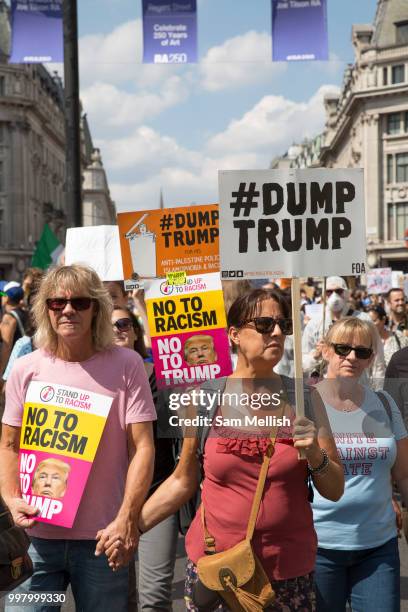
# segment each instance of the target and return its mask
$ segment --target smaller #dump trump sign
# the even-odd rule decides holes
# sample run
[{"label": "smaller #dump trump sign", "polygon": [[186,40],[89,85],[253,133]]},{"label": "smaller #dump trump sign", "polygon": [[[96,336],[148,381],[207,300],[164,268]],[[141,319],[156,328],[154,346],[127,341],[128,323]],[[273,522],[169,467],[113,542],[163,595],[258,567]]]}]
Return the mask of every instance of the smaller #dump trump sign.
[{"label": "smaller #dump trump sign", "polygon": [[149,328],[152,340],[152,350],[157,380],[158,384],[163,387],[193,383],[229,375],[232,371],[226,327],[226,321],[222,289],[219,274],[213,273],[199,276],[188,276],[185,285],[168,285],[166,281],[154,281],[146,292],[146,300]]},{"label": "smaller #dump trump sign", "polygon": [[321,276],[338,275],[356,275],[366,272],[365,221],[363,175],[363,169],[337,170],[308,169],[302,170],[232,171],[219,171],[220,213],[220,249],[221,275],[223,279]]},{"label": "smaller #dump trump sign", "polygon": [[135,282],[139,278],[166,278],[168,272],[183,271],[189,274],[203,274],[219,271],[219,213],[217,204],[209,205],[171,208],[122,213],[117,215],[124,277],[126,290],[137,288]]},{"label": "smaller #dump trump sign", "polygon": [[38,508],[41,512],[35,517],[38,521],[70,528],[73,524],[106,422],[113,399],[112,397],[77,388],[40,381],[31,381],[28,387],[25,401],[21,434],[19,458],[20,480],[22,495],[26,502]]}]

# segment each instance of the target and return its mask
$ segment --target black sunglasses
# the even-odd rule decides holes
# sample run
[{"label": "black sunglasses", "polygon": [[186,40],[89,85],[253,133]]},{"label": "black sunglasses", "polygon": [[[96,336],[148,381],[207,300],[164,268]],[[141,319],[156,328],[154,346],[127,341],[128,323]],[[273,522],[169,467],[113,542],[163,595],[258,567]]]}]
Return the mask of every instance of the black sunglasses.
[{"label": "black sunglasses", "polygon": [[330,297],[332,294],[334,292],[341,297],[342,297],[344,293],[344,289],[340,288],[336,288],[338,289],[327,289],[326,292],[326,296]]},{"label": "black sunglasses", "polygon": [[242,326],[248,323],[254,323],[255,328],[258,333],[262,334],[266,334],[271,333],[274,329],[277,324],[284,335],[291,335],[293,331],[292,319],[276,319],[272,317],[256,317],[243,322]]},{"label": "black sunglasses", "polygon": [[342,357],[346,357],[354,350],[355,354],[358,359],[367,359],[371,357],[374,351],[370,348],[364,347],[354,347],[350,345],[346,344],[340,344],[332,343],[334,350],[337,355]]},{"label": "black sunglasses", "polygon": [[132,328],[132,322],[130,318],[123,318],[116,320],[113,324],[113,326],[117,328],[117,330],[121,332],[128,331]]},{"label": "black sunglasses", "polygon": [[89,297],[75,297],[70,299],[64,298],[50,298],[46,300],[46,304],[48,309],[54,311],[62,311],[66,306],[69,303],[73,309],[77,311],[81,311],[88,310],[94,300]]}]

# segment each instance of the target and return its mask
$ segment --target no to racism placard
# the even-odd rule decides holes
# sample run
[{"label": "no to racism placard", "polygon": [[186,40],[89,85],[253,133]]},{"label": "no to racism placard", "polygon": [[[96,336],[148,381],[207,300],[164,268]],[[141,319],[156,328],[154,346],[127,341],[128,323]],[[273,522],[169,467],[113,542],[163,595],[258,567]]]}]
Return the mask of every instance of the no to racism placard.
[{"label": "no to racism placard", "polygon": [[12,51],[11,52],[10,63],[63,62],[63,27],[62,0],[11,0]]},{"label": "no to racism placard", "polygon": [[203,274],[219,271],[219,250],[218,205],[209,205],[149,210],[117,214],[119,229],[125,289],[134,290],[138,278],[165,278],[169,272],[183,271],[189,274]]},{"label": "no to racism placard", "polygon": [[177,1],[167,0],[142,0],[143,12],[143,38],[144,42],[143,63],[197,63],[197,13],[196,0],[181,0]]},{"label": "no to racism placard", "polygon": [[272,0],[272,49],[273,61],[324,60],[328,60],[328,40],[327,17],[327,7],[326,0]]},{"label": "no to racism placard", "polygon": [[162,386],[192,383],[229,375],[232,371],[226,327],[226,321],[222,290],[219,273],[188,276],[186,285],[168,285],[166,281],[155,280],[150,286],[145,295],[150,334],[152,341],[152,351],[158,385]]},{"label": "no to racism placard", "polygon": [[355,275],[365,273],[366,246],[363,177],[363,169],[336,170],[316,169],[297,170],[282,170],[252,171],[219,171],[220,212],[220,246],[221,274],[223,279],[250,278],[269,278],[343,275]]},{"label": "no to racism placard", "polygon": [[72,527],[105,425],[113,399],[112,397],[90,392],[82,389],[38,381],[31,381],[28,388],[25,401],[19,453],[20,480],[22,495],[26,502],[41,510],[35,520],[65,527]]},{"label": "no to racism placard", "polygon": [[383,294],[387,293],[392,287],[392,268],[379,268],[367,271],[367,290],[368,294]]}]

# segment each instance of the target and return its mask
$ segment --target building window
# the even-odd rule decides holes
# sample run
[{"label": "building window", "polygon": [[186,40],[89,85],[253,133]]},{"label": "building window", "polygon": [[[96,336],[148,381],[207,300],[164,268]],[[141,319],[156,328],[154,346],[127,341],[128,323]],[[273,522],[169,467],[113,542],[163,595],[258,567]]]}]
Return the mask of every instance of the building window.
[{"label": "building window", "polygon": [[396,240],[404,240],[405,231],[408,227],[408,202],[403,202],[405,203],[400,203],[396,204],[396,233],[397,231]]},{"label": "building window", "polygon": [[404,21],[402,22],[396,23],[396,44],[408,44],[408,21]]},{"label": "building window", "polygon": [[384,67],[383,70],[383,84],[384,86],[388,85],[388,67]]},{"label": "building window", "polygon": [[2,161],[0,161],[0,192],[4,192],[5,191],[4,178],[4,162]]},{"label": "building window", "polygon": [[0,76],[0,96],[5,96],[5,78],[4,76]]},{"label": "building window", "polygon": [[387,184],[393,183],[394,181],[394,173],[393,169],[394,163],[393,155],[387,155]]},{"label": "building window", "polygon": [[392,84],[397,84],[406,82],[405,81],[405,65],[401,64],[403,65],[397,65],[392,67]]},{"label": "building window", "polygon": [[407,133],[408,131],[408,112],[405,112],[404,115],[404,132]]},{"label": "building window", "polygon": [[401,118],[400,113],[392,113],[387,115],[387,132],[390,136],[391,135],[399,134],[401,130]]},{"label": "building window", "polygon": [[388,205],[388,210],[387,208],[388,216],[388,240],[394,240],[394,224],[393,209],[393,205]]},{"label": "building window", "polygon": [[408,153],[401,153],[396,155],[396,182],[399,183],[404,182],[408,182]]}]

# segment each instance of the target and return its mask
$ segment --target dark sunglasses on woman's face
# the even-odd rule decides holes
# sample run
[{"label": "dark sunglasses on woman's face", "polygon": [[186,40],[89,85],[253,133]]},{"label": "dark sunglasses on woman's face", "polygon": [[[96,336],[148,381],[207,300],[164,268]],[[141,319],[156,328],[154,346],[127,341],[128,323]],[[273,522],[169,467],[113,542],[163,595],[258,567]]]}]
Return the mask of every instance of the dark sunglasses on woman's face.
[{"label": "dark sunglasses on woman's face", "polygon": [[131,319],[127,318],[122,318],[117,320],[113,323],[113,327],[116,327],[117,330],[121,332],[129,331],[132,327],[132,323]]},{"label": "dark sunglasses on woman's face", "polygon": [[364,347],[354,347],[350,345],[346,344],[339,344],[333,343],[334,352],[339,356],[346,357],[354,350],[355,354],[358,359],[366,359],[370,358],[374,351],[370,348]]},{"label": "dark sunglasses on woman's face", "polygon": [[63,311],[67,304],[69,303],[74,310],[79,311],[83,311],[89,309],[93,301],[93,299],[89,297],[75,297],[70,299],[64,298],[50,298],[46,300],[46,304],[48,309],[54,311]]},{"label": "dark sunglasses on woman's face", "polygon": [[274,329],[277,324],[284,335],[291,335],[293,331],[292,319],[276,319],[272,317],[256,317],[243,322],[243,325],[250,323],[254,323],[255,328],[258,333],[262,334],[266,334],[271,333]]}]

